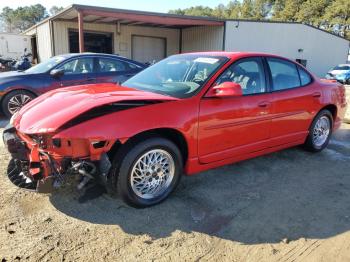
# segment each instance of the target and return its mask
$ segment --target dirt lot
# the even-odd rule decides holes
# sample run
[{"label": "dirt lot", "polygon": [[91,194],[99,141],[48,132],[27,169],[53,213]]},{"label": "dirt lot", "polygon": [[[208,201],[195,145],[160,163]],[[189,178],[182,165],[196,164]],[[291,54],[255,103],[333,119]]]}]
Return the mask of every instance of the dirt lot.
[{"label": "dirt lot", "polygon": [[0,152],[0,258],[3,262],[20,260],[35,261],[178,261],[210,260],[215,261],[350,261],[350,125],[344,124],[334,136],[327,150],[317,154],[306,153],[298,147],[251,160],[202,173],[192,177],[184,177],[176,192],[163,204],[147,209],[139,210],[128,207],[119,200],[106,195],[101,188],[95,187],[80,193],[76,192],[73,186],[68,186],[51,195],[41,195],[18,189],[7,180],[5,171],[9,158],[1,143]]}]

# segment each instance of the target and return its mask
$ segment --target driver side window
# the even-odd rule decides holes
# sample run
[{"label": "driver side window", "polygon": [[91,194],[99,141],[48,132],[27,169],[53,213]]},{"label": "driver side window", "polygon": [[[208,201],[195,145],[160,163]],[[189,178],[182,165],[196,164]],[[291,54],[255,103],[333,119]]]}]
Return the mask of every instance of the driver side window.
[{"label": "driver side window", "polygon": [[93,58],[80,58],[78,59],[74,59],[58,67],[60,68],[57,69],[63,69],[65,74],[66,75],[79,74],[83,74],[92,73],[93,71]]},{"label": "driver side window", "polygon": [[266,85],[264,71],[262,62],[260,58],[249,58],[240,60],[229,67],[216,81],[216,86],[224,82],[234,82],[240,84],[244,95],[258,94],[266,92]]}]

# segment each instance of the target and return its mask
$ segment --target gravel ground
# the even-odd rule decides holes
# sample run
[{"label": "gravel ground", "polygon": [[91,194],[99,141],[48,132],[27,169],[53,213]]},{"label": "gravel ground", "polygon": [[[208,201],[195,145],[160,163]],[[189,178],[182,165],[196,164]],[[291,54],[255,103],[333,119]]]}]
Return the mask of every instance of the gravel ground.
[{"label": "gravel ground", "polygon": [[79,193],[75,190],[73,185],[69,185],[50,195],[42,195],[18,189],[8,181],[5,172],[9,159],[2,144],[0,146],[0,261],[7,261],[199,261],[350,261],[350,125],[345,124],[334,135],[328,148],[319,154],[308,153],[298,147],[202,173],[192,177],[184,177],[175,193],[162,204],[151,208],[139,210],[128,207],[117,198],[113,198],[104,193],[101,188],[93,187]]}]

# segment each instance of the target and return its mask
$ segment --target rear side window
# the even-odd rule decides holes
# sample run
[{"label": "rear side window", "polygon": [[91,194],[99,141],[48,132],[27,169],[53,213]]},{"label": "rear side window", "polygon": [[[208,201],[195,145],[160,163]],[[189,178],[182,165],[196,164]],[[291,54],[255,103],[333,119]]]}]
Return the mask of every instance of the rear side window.
[{"label": "rear side window", "polygon": [[306,72],[303,68],[299,67],[298,68],[300,79],[302,87],[303,86],[310,84],[312,81],[312,79],[309,73]]},{"label": "rear side window", "polygon": [[301,85],[297,68],[296,64],[281,59],[273,58],[268,58],[267,60],[272,76],[273,88],[275,91],[288,89],[298,87]]},{"label": "rear side window", "polygon": [[121,60],[108,58],[99,58],[98,60],[98,64],[99,72],[105,72],[103,73],[110,72],[121,72],[130,70],[138,68],[137,67],[137,66]]}]

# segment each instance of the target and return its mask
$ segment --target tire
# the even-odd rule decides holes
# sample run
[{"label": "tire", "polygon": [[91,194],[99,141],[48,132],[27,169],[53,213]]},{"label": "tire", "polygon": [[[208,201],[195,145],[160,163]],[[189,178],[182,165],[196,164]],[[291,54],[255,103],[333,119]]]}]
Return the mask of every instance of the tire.
[{"label": "tire", "polygon": [[[24,90],[15,90],[5,95],[5,96],[2,101],[2,108],[3,112],[7,118],[9,118],[22,107],[27,103],[34,99],[36,96],[32,93],[28,91]],[[18,106],[15,105],[18,104]]]},{"label": "tire", "polygon": [[[143,208],[158,204],[167,198],[174,190],[177,186],[180,180],[183,170],[183,162],[181,153],[177,146],[172,142],[167,139],[158,137],[154,137],[128,145],[118,154],[114,157],[112,169],[110,174],[112,186],[126,203],[131,206],[138,208]],[[157,156],[158,162],[155,160],[155,165],[150,164],[148,168],[141,163],[141,158],[147,165],[147,156],[152,156]],[[150,189],[152,185],[156,189],[154,194],[142,192],[141,188],[145,186],[147,183],[146,191]],[[161,168],[162,163],[169,163],[165,165]],[[145,171],[142,174],[140,171],[141,169]],[[162,181],[164,186],[159,185]],[[153,165],[156,169],[152,169]],[[156,185],[158,182],[158,187]]]},{"label": "tire", "polygon": [[[304,145],[305,149],[311,152],[319,152],[323,150],[328,144],[332,133],[333,125],[333,117],[330,111],[326,110],[322,110],[317,114],[312,123],[309,130],[309,134]],[[328,130],[327,128],[328,125]]]}]

